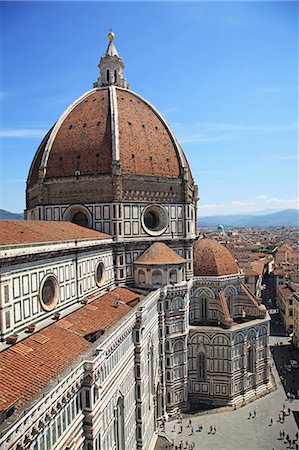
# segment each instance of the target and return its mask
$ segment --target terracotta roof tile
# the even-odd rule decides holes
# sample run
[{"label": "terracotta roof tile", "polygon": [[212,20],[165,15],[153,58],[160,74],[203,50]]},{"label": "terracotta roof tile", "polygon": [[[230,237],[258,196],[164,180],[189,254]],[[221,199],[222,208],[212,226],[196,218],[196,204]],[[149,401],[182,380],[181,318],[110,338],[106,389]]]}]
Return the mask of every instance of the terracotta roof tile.
[{"label": "terracotta roof tile", "polygon": [[[50,150],[46,166],[46,178],[61,177],[74,177],[76,171],[83,175],[112,174],[112,138],[109,88],[101,88],[92,91],[83,96],[78,102],[66,115],[57,132],[52,144],[50,140],[53,136],[52,130],[48,133],[39,147],[32,163],[28,179],[28,187],[32,187],[37,183],[39,170],[44,152],[49,146]],[[181,175],[180,160],[177,149],[168,127],[148,103],[132,92],[116,88],[119,131],[119,142],[121,166],[122,173],[177,177]],[[190,168],[184,154],[183,159],[189,173],[190,180],[193,180]],[[57,130],[54,126],[53,131]]]},{"label": "terracotta roof tile", "polygon": [[81,175],[96,174],[110,174],[112,166],[112,152],[111,154],[112,142],[110,112],[108,88],[107,89],[96,90],[83,98],[79,103],[67,116],[60,127],[52,145],[47,164],[46,178],[55,177],[74,176],[75,171],[79,170]]},{"label": "terracotta roof tile", "polygon": [[120,140],[120,151],[122,171],[126,173],[142,174],[160,176],[167,176],[178,177],[180,174],[180,170],[177,153],[174,144],[168,131],[160,119],[147,103],[129,91],[117,90],[118,111]]},{"label": "terracotta roof tile", "polygon": [[242,290],[250,300],[256,308],[260,311],[264,313],[266,312],[266,308],[263,304],[259,304],[256,298],[244,284],[241,284],[241,288]]},{"label": "terracotta roof tile", "polygon": [[56,221],[58,222],[42,221],[28,221],[6,220],[0,220],[0,245],[24,244],[28,243],[51,242],[84,239],[102,239],[109,238],[112,236],[77,225],[70,222]]},{"label": "terracotta roof tile", "polygon": [[218,292],[221,306],[224,317],[226,321],[231,322],[232,322],[232,320],[227,303],[224,293],[222,290],[218,290],[220,291]]},{"label": "terracotta roof tile", "polygon": [[206,238],[195,241],[193,249],[194,273],[195,276],[222,276],[235,274],[239,272],[238,267],[232,254],[228,249],[214,240]]},{"label": "terracotta roof tile", "polygon": [[[4,410],[17,401],[17,407],[22,406],[41,390],[47,386],[50,381],[54,379],[76,361],[79,356],[91,347],[91,343],[87,339],[88,335],[95,332],[108,329],[132,309],[128,304],[140,299],[139,295],[124,288],[117,288],[92,302],[93,310],[87,305],[69,315],[65,319],[58,321],[0,353],[0,411]],[[116,297],[120,300],[119,307],[114,307]],[[62,323],[67,321],[70,326],[66,329]]]},{"label": "terracotta roof tile", "polygon": [[174,264],[179,264],[184,263],[187,261],[181,257],[171,249],[165,244],[161,242],[154,242],[135,262],[135,264],[153,265]]}]

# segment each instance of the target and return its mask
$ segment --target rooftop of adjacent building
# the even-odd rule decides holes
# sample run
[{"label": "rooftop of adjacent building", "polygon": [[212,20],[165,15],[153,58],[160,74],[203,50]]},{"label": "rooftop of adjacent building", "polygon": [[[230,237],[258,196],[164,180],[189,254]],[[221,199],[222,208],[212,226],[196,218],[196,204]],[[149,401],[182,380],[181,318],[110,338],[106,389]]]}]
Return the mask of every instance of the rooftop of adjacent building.
[{"label": "rooftop of adjacent building", "polygon": [[4,246],[39,243],[79,240],[96,240],[111,239],[110,235],[87,228],[78,225],[70,222],[58,221],[53,222],[49,221],[1,220],[0,223],[0,246]]},{"label": "rooftop of adjacent building", "polygon": [[82,354],[92,349],[92,343],[120,320],[142,299],[140,295],[126,288],[118,288],[103,295],[93,295],[93,301],[74,312],[53,323],[45,328],[30,335],[25,339],[0,352],[0,384],[1,388],[0,405],[0,412],[7,410],[12,404],[17,410],[28,402],[52,381],[75,363]]}]

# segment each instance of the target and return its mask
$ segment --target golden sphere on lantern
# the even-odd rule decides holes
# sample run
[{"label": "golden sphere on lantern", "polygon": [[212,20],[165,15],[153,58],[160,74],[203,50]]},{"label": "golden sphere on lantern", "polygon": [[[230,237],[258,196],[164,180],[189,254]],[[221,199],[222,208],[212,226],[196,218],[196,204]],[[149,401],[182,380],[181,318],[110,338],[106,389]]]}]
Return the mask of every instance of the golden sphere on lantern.
[{"label": "golden sphere on lantern", "polygon": [[114,40],[115,36],[112,30],[111,29],[108,35],[108,38],[110,42]]}]

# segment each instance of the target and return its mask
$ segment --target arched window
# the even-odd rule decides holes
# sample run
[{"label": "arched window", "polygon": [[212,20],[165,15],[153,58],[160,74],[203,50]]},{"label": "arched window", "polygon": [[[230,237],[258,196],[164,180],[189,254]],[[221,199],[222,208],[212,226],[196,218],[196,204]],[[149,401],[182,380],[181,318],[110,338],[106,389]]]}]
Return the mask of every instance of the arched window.
[{"label": "arched window", "polygon": [[198,380],[204,380],[206,377],[206,354],[202,352],[201,351],[198,355],[197,360],[197,370]]},{"label": "arched window", "polygon": [[253,345],[250,345],[247,350],[247,371],[251,373],[254,373],[255,371],[255,350]]},{"label": "arched window", "polygon": [[167,393],[167,403],[170,404],[171,402],[171,395],[168,391]]},{"label": "arched window", "polygon": [[251,329],[248,333],[247,338],[247,370],[250,374],[255,372],[255,366],[256,354],[255,350],[256,338],[256,334],[255,330]]},{"label": "arched window", "polygon": [[172,310],[175,311],[176,311],[183,308],[183,302],[181,298],[179,297],[177,297],[172,300]]},{"label": "arched window", "polygon": [[177,271],[175,270],[171,270],[169,274],[169,281],[172,283],[177,283]]},{"label": "arched window", "polygon": [[118,400],[115,410],[115,435],[116,449],[119,450],[123,450],[125,447],[125,436],[124,429],[125,431],[124,422],[124,400],[121,396]]},{"label": "arched window", "polygon": [[86,215],[83,212],[79,211],[72,216],[71,222],[84,227],[88,227],[88,219]]},{"label": "arched window", "polygon": [[182,341],[179,341],[175,343],[174,347],[173,364],[174,366],[177,365],[183,364],[184,360],[183,352],[184,350],[184,345]]},{"label": "arched window", "polygon": [[207,319],[207,298],[205,297],[201,297],[200,300],[200,318],[204,320]]},{"label": "arched window", "polygon": [[151,345],[148,352],[148,392],[152,394],[154,394],[154,361],[153,346]]},{"label": "arched window", "polygon": [[152,273],[152,284],[155,285],[161,285],[162,283],[162,274],[160,270],[154,270]]},{"label": "arched window", "polygon": [[114,73],[114,82],[117,83],[117,71],[115,68]]},{"label": "arched window", "polygon": [[106,74],[106,80],[109,84],[110,80],[110,73],[109,69],[107,69]]},{"label": "arched window", "polygon": [[138,273],[138,284],[140,284],[144,285],[146,282],[146,275],[144,270],[139,270]]}]

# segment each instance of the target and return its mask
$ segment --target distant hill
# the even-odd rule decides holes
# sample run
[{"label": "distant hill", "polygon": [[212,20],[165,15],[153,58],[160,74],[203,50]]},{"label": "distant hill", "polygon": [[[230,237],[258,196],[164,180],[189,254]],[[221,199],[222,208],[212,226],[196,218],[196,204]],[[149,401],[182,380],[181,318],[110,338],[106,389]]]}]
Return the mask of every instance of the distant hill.
[{"label": "distant hill", "polygon": [[260,215],[258,214],[251,214],[214,216],[199,217],[199,227],[216,227],[220,224],[224,226],[233,227],[258,227],[295,226],[299,226],[299,210],[292,209],[285,210],[269,214]]},{"label": "distant hill", "polygon": [[0,220],[23,220],[24,218],[24,217],[23,213],[12,213],[8,211],[0,209]]}]

